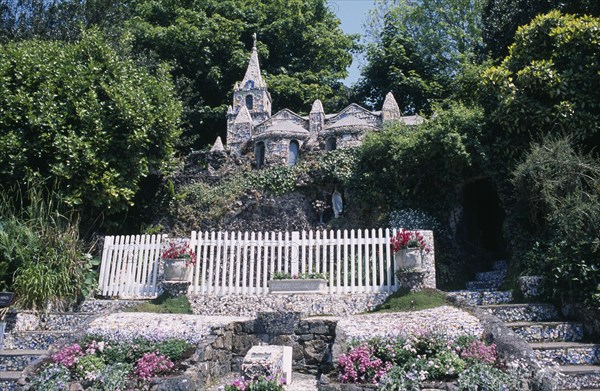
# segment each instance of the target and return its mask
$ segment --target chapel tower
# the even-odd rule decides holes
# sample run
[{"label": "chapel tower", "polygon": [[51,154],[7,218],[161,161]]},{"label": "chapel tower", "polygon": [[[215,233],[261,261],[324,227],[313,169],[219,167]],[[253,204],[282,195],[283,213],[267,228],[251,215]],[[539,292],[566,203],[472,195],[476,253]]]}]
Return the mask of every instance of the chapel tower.
[{"label": "chapel tower", "polygon": [[250,141],[252,128],[257,124],[271,117],[271,97],[268,91],[267,86],[261,75],[256,45],[256,34],[253,35],[254,39],[252,51],[248,66],[244,77],[241,83],[236,83],[233,92],[233,105],[228,107],[227,120],[227,145],[230,150],[240,153],[245,144]]}]

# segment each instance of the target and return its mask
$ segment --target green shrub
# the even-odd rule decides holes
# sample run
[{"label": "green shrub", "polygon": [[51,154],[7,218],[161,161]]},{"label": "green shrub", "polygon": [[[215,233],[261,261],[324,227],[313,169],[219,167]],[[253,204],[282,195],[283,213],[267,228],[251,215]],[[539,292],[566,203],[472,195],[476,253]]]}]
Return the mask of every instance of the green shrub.
[{"label": "green shrub", "polygon": [[30,383],[30,389],[35,390],[49,390],[58,391],[69,390],[69,383],[71,378],[69,369],[62,366],[54,364],[46,367],[37,373],[32,379]]},{"label": "green shrub", "polygon": [[545,278],[546,288],[544,292],[559,301],[586,301],[591,304],[600,307],[592,294],[600,283],[600,165],[597,159],[576,153],[568,140],[550,140],[533,146],[526,159],[515,169],[513,182],[516,190],[516,200],[508,226],[515,251],[515,260],[524,260],[517,267],[527,273],[542,274]]},{"label": "green shrub", "polygon": [[110,365],[106,365],[102,371],[100,371],[95,383],[91,388],[92,391],[110,391],[126,389],[126,387],[128,376],[133,370],[133,365],[124,363],[115,363]]},{"label": "green shrub", "polygon": [[510,375],[491,365],[478,363],[471,365],[458,376],[459,387],[460,391],[492,391],[509,389],[508,390],[519,389],[514,387],[520,379],[513,379]]},{"label": "green shrub", "polygon": [[80,358],[79,358],[75,366],[75,375],[79,380],[86,381],[93,381],[97,379],[101,372],[105,369],[106,365],[101,357],[94,355],[86,355]]},{"label": "green shrub", "polygon": [[78,223],[76,216],[67,209],[59,196],[53,192],[44,190],[44,183],[29,182],[26,190],[16,189],[0,192],[0,270],[5,289],[12,289],[16,294],[17,304],[27,308],[38,309],[45,309],[50,305],[60,308],[71,304],[89,292],[95,284],[95,273],[93,269],[97,262],[83,252],[83,243],[79,240]]}]

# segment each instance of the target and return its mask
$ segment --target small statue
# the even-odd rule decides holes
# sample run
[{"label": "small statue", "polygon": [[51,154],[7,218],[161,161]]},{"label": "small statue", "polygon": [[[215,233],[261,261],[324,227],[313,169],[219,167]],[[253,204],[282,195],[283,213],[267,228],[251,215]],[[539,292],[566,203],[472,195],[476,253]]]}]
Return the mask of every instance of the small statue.
[{"label": "small statue", "polygon": [[343,211],[343,202],[341,193],[339,193],[336,189],[332,195],[332,203],[333,207],[334,217],[337,218],[340,216]]}]

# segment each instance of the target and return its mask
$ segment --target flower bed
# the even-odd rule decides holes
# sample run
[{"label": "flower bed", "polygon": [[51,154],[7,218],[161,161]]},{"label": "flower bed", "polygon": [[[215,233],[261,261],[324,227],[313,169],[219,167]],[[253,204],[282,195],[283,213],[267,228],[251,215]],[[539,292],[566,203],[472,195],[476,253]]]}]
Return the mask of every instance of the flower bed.
[{"label": "flower bed", "polygon": [[495,346],[472,336],[462,336],[450,341],[440,334],[428,333],[420,335],[416,334],[393,339],[385,338],[376,338],[364,341],[355,340],[350,344],[347,353],[339,356],[337,362],[338,379],[341,383],[370,384],[378,390],[419,390],[429,383],[437,381],[452,382],[461,390],[473,390],[480,389],[499,390],[520,389],[523,374],[519,372],[517,367],[508,367],[498,360]]},{"label": "flower bed", "polygon": [[151,379],[157,376],[180,372],[183,368],[182,362],[193,354],[196,348],[185,341],[172,339],[156,343],[141,339],[126,343],[120,343],[104,341],[98,337],[88,337],[82,342],[64,347],[49,358],[31,378],[30,385],[33,390],[60,390],[79,389],[79,384],[84,389],[94,390],[147,389]]}]

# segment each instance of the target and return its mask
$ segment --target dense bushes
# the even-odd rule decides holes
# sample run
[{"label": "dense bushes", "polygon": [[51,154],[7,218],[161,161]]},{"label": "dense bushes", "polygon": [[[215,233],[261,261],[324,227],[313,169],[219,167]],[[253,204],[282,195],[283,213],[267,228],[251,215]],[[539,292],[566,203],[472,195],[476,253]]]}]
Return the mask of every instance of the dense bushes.
[{"label": "dense bushes", "polygon": [[182,340],[166,340],[158,343],[140,339],[125,343],[106,341],[94,336],[89,336],[82,342],[66,346],[51,356],[51,361],[47,363],[32,377],[31,382],[32,389],[41,390],[66,390],[72,388],[71,384],[77,382],[87,389],[102,391],[110,391],[120,389],[147,389],[150,379],[157,375],[171,373],[177,369],[176,365],[193,353],[195,347]]},{"label": "dense bushes", "polygon": [[513,182],[516,190],[516,201],[510,226],[516,228],[511,236],[514,246],[516,260],[523,259],[522,269],[534,274],[543,273],[547,286],[545,291],[554,298],[563,301],[586,301],[600,307],[600,301],[593,301],[592,293],[600,287],[600,161],[590,156],[577,154],[567,139],[546,141],[533,146],[526,159],[515,169]]},{"label": "dense bushes", "polygon": [[55,193],[45,194],[34,186],[22,192],[18,190],[14,191],[15,199],[6,192],[0,193],[0,275],[2,288],[14,291],[19,305],[29,308],[45,310],[50,305],[60,308],[73,303],[90,292],[98,279],[93,269],[98,262],[84,252],[83,245],[79,238],[76,216],[65,212],[64,205]]},{"label": "dense bushes", "polygon": [[77,43],[30,41],[0,45],[0,167],[1,185],[10,186],[20,182],[25,178],[52,178],[65,202],[84,211],[85,217],[96,218],[100,215],[112,215],[126,212],[132,204],[144,178],[165,168],[170,161],[174,142],[180,131],[178,127],[181,105],[174,95],[174,88],[166,68],[158,65],[152,74],[124,54],[125,48],[118,52],[108,44],[98,31],[90,30]]},{"label": "dense bushes", "polygon": [[337,364],[338,378],[341,382],[350,383],[377,384],[377,390],[385,391],[408,390],[421,390],[424,382],[432,380],[457,380],[459,390],[487,389],[491,390],[508,389],[521,389],[525,374],[522,367],[520,372],[513,367],[506,370],[501,370],[506,363],[502,363],[498,359],[495,345],[470,336],[462,336],[454,340],[449,340],[442,335],[416,332],[407,337],[389,338],[375,338],[365,341],[352,341],[347,353],[339,356]]}]

